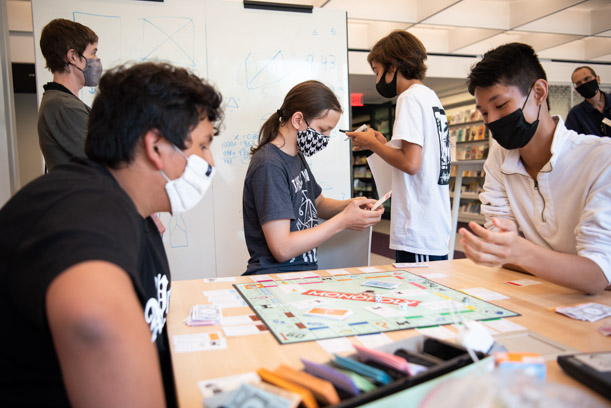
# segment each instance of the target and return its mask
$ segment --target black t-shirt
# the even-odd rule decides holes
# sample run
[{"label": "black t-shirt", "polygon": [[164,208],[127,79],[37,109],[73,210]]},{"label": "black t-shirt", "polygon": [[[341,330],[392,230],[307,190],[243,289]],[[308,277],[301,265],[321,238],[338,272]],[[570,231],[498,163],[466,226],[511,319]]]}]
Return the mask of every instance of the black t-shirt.
[{"label": "black t-shirt", "polygon": [[117,265],[129,275],[144,312],[143,317],[151,329],[151,341],[155,341],[159,354],[168,406],[176,406],[168,339],[165,325],[170,297],[170,279],[169,266],[160,235],[152,219],[142,219],[129,197],[105,168],[93,162],[77,159],[70,163],[58,166],[50,173],[37,179],[20,190],[0,211],[0,278],[3,284],[0,289],[0,309],[3,313],[3,333],[0,337],[0,406],[69,406],[56,353],[54,349],[45,309],[46,292],[52,280],[69,267],[88,260],[103,260]]},{"label": "black t-shirt", "polygon": [[261,226],[270,220],[290,219],[290,231],[298,231],[318,226],[318,218],[315,201],[322,191],[315,179],[303,155],[299,152],[297,156],[288,155],[271,143],[264,146],[252,157],[245,179],[243,194],[243,218],[246,243],[250,254],[246,274],[261,274],[283,272],[312,270],[317,268],[316,248],[287,261],[280,263],[275,260],[268,246]]},{"label": "black t-shirt", "polygon": [[602,113],[586,100],[575,106],[568,113],[565,125],[568,129],[574,130],[578,133],[583,134],[611,137],[611,127],[603,122],[604,119],[611,120],[611,95],[604,92],[600,91],[605,100],[605,105]]}]

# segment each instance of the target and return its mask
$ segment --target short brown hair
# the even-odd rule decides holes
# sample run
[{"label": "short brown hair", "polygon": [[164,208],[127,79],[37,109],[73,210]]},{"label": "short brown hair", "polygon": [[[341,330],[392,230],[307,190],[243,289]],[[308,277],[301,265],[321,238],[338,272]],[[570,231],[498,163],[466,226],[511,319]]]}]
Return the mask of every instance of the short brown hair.
[{"label": "short brown hair", "polygon": [[98,37],[93,30],[79,23],[64,19],[54,19],[45,26],[42,31],[40,41],[40,47],[43,55],[46,61],[46,67],[52,72],[64,70],[67,63],[68,63],[66,55],[68,50],[73,49],[82,56],[87,46],[98,42]]},{"label": "short brown hair", "polygon": [[385,37],[379,40],[372,49],[367,59],[370,66],[374,61],[380,63],[386,71],[392,66],[397,67],[402,76],[408,79],[414,79],[423,80],[428,67],[423,63],[427,58],[427,53],[425,47],[419,39],[407,31],[401,30],[395,30]]}]

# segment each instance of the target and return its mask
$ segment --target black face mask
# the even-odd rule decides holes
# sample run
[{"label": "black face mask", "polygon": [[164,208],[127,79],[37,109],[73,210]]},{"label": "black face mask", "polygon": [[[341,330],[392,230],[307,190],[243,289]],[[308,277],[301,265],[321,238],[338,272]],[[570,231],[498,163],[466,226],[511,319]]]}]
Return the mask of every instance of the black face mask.
[{"label": "black face mask", "polygon": [[490,131],[494,139],[504,148],[508,150],[521,148],[527,145],[534,135],[538,126],[541,106],[539,104],[539,112],[536,120],[531,124],[527,123],[523,114],[523,110],[530,94],[529,90],[529,94],[523,106],[512,113],[486,125]]},{"label": "black face mask", "polygon": [[575,88],[578,93],[583,97],[587,99],[592,97],[595,96],[599,89],[598,81],[597,81],[595,77],[593,80],[587,82],[580,85],[579,87]]},{"label": "black face mask", "polygon": [[385,70],[382,76],[376,85],[376,89],[380,95],[386,98],[393,98],[398,94],[396,89],[397,85],[397,74],[398,70],[396,70],[393,78],[390,83],[385,82],[385,78],[387,71]]}]

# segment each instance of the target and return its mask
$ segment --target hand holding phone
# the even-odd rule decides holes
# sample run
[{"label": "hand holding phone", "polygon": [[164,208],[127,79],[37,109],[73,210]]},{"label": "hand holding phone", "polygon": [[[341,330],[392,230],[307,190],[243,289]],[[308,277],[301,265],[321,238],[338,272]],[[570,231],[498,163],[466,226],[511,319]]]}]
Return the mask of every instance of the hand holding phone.
[{"label": "hand holding phone", "polygon": [[[366,131],[368,127],[366,126],[368,125],[364,124],[355,130],[353,131],[356,132]],[[345,133],[349,131],[350,130],[346,130],[340,129],[339,131],[343,133]],[[349,138],[350,137],[346,137],[345,141],[347,141]]]}]

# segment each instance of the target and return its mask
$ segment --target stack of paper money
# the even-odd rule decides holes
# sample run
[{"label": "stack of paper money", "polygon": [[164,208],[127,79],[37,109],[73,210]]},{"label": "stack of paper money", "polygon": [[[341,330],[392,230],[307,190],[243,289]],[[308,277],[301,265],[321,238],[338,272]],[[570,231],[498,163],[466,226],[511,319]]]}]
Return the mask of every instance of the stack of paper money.
[{"label": "stack of paper money", "polygon": [[220,306],[216,304],[197,304],[191,308],[189,316],[185,319],[185,323],[189,326],[198,326],[213,325],[218,324],[222,317],[221,310]]},{"label": "stack of paper money", "polygon": [[602,304],[594,303],[589,303],[585,304],[569,307],[556,307],[556,312],[566,315],[574,319],[592,322],[611,316],[611,307]]}]

